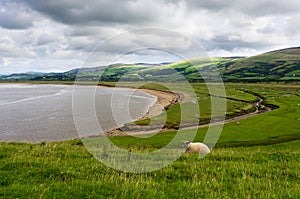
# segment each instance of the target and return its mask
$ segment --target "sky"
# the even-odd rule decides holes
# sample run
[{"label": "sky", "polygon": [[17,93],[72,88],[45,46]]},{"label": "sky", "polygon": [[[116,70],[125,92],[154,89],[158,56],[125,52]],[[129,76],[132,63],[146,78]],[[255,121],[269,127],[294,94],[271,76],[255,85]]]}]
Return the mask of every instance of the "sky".
[{"label": "sky", "polygon": [[300,0],[253,0],[249,1],[239,0],[133,0],[126,1],[122,0],[59,0],[0,0],[0,74],[7,74],[33,71],[40,72],[60,72],[83,66],[97,66],[109,63],[122,62],[134,63],[141,62],[155,63],[176,61],[182,58],[200,57],[205,55],[210,57],[223,56],[250,56],[272,50],[300,45]]}]

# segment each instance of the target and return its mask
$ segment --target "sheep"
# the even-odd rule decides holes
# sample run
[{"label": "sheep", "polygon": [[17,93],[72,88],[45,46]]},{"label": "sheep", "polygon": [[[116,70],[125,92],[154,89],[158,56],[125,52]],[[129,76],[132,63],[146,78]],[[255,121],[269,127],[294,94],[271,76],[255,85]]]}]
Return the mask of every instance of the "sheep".
[{"label": "sheep", "polygon": [[199,153],[199,157],[201,158],[205,157],[209,152],[210,154],[210,148],[209,150],[208,146],[203,143],[197,142],[193,143],[189,141],[184,141],[183,144],[183,148],[184,146],[185,153],[195,153],[195,152]]}]

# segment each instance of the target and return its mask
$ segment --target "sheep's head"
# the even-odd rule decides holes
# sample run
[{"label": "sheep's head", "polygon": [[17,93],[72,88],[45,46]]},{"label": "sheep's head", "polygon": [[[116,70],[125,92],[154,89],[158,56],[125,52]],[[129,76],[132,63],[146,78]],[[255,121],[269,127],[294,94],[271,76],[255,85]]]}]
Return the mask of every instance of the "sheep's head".
[{"label": "sheep's head", "polygon": [[183,144],[184,149],[187,150],[189,145],[191,142],[189,141],[184,141]]}]

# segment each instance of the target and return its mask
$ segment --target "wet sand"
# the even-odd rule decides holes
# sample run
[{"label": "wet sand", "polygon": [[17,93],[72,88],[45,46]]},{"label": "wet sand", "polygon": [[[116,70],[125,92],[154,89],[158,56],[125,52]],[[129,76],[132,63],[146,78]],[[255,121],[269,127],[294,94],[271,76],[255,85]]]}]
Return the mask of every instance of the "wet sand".
[{"label": "wet sand", "polygon": [[[191,95],[187,93],[165,91],[146,89],[141,89],[141,90],[157,97],[157,101],[155,102],[153,106],[151,106],[146,114],[142,117],[139,119],[145,119],[153,117],[161,114],[171,106],[176,103],[179,102],[181,103],[187,101],[191,99]],[[118,136],[135,135],[139,135],[153,133],[157,131],[157,129],[149,130],[149,129],[145,131],[144,130],[131,132],[127,132],[123,130],[120,130],[123,128],[119,128],[106,132],[107,137],[108,136]]]}]

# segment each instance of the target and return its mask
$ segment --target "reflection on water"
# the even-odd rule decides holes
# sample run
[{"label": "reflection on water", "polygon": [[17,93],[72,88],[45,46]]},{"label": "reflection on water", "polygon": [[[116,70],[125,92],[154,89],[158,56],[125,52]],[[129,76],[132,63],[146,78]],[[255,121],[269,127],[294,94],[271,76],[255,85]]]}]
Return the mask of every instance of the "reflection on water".
[{"label": "reflection on water", "polygon": [[[24,141],[31,142],[68,140],[78,138],[78,135],[73,121],[72,104],[72,96],[73,86],[63,85],[52,85],[8,84],[0,84],[0,141],[15,141],[20,142]],[[98,87],[95,92],[95,112],[101,128],[105,131],[135,120],[145,114],[150,106],[155,102],[157,98],[141,91],[133,91],[128,89],[108,88]],[[85,92],[92,89],[94,91],[94,87],[88,86],[80,86],[80,95],[85,99]],[[90,115],[82,114],[82,120],[86,120],[88,125]],[[91,132],[92,134],[101,132]]]}]

